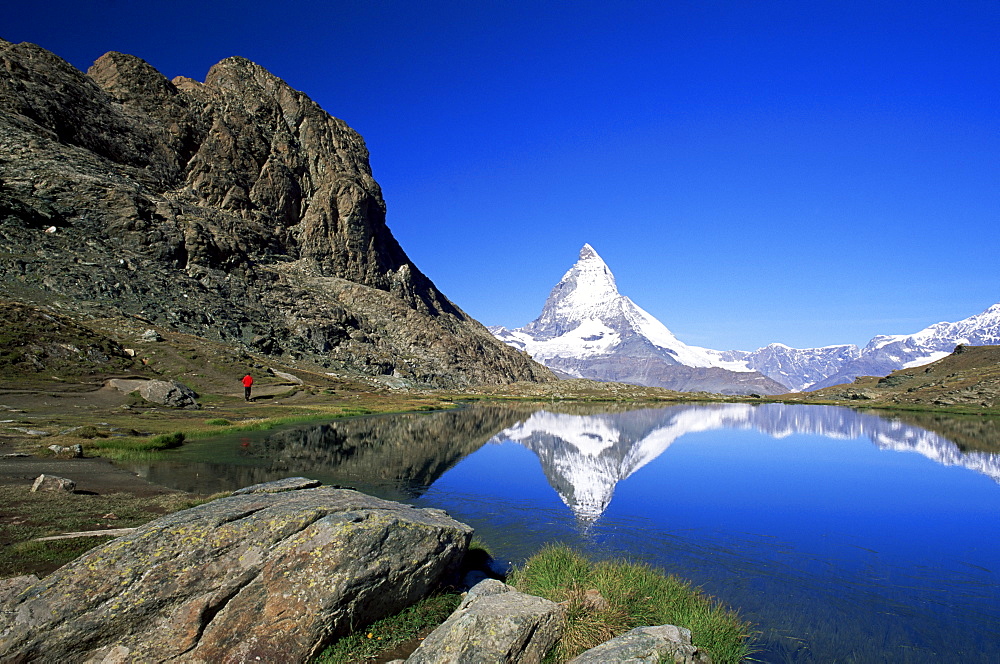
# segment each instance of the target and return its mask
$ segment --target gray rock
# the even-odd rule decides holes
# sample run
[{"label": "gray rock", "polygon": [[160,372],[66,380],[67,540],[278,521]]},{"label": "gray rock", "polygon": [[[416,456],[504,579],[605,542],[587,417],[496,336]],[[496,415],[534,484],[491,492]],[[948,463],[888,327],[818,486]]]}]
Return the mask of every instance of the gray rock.
[{"label": "gray rock", "polygon": [[55,491],[74,492],[76,485],[75,481],[51,475],[41,474],[35,479],[30,492],[47,491]]},{"label": "gray rock", "polygon": [[284,372],[271,368],[269,368],[269,372],[273,375],[285,381],[300,385],[305,381],[291,373]]},{"label": "gray rock", "polygon": [[48,446],[48,449],[58,456],[63,456],[73,458],[79,458],[83,456],[83,450],[81,445],[77,444],[70,446],[65,446],[55,444]]},{"label": "gray rock", "polygon": [[178,381],[163,381],[155,380],[146,382],[138,387],[139,394],[147,401],[174,408],[198,408],[199,406],[196,399],[197,395],[194,391]]},{"label": "gray rock", "polygon": [[224,498],[158,519],[95,549],[20,592],[0,613],[0,650],[11,660],[188,662],[303,661],[316,654],[329,641],[414,603],[445,579],[455,575],[473,530],[435,511],[423,510],[342,489],[322,487],[273,493],[262,491]]},{"label": "gray rock", "polygon": [[15,430],[27,435],[34,436],[43,437],[51,435],[49,432],[42,430],[34,429],[23,427],[8,427],[12,430]]},{"label": "gray rock", "polygon": [[320,481],[301,477],[294,477],[254,485],[242,488],[233,492],[232,496],[256,493],[278,493],[289,491],[313,488],[323,485]]},{"label": "gray rock", "polygon": [[691,643],[691,635],[690,630],[672,625],[663,625],[655,627],[639,627],[587,651],[571,660],[571,664],[657,664],[662,661],[672,661],[678,664],[691,664],[712,662],[707,655],[699,652]]},{"label": "gray rock", "polygon": [[0,606],[4,605],[15,600],[19,594],[29,587],[39,582],[38,576],[33,575],[22,576],[0,579]]},{"label": "gray rock", "polygon": [[147,329],[141,336],[141,341],[148,342],[161,342],[165,339],[155,330],[151,329]]},{"label": "gray rock", "polygon": [[539,662],[561,636],[564,628],[563,610],[555,603],[545,599],[521,593],[497,580],[489,579],[478,584],[471,590],[455,612],[426,638],[407,660],[407,664],[479,664],[485,662],[530,664]]}]

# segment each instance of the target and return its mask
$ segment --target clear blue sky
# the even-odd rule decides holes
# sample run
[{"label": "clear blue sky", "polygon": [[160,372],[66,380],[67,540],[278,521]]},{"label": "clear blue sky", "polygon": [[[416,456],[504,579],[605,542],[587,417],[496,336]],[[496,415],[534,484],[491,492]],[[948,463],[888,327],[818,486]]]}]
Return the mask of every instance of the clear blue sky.
[{"label": "clear blue sky", "polygon": [[736,1],[590,2],[402,1],[280,2],[76,0],[17,4],[4,10],[0,38],[37,43],[83,69],[109,49],[138,55],[169,77],[183,75],[202,80],[212,63],[232,55],[246,56],[289,82],[363,134],[387,202],[389,225],[414,262],[456,303],[484,324],[523,325],[538,315],[547,294],[588,241],[604,257],[618,278],[619,288],[688,343],[720,349],[753,349],[775,340],[799,347],[865,342],[877,333],[912,333],[933,322],[965,318],[1000,300],[1000,8],[998,0],[902,1]]}]

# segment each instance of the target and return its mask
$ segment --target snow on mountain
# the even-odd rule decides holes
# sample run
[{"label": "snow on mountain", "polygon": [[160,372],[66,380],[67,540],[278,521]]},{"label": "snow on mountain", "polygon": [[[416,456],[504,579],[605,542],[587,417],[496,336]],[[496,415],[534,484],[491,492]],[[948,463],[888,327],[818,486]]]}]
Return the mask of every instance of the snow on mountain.
[{"label": "snow on mountain", "polygon": [[790,391],[802,391],[815,383],[840,372],[846,364],[860,357],[861,351],[856,345],[837,345],[818,348],[796,349],[780,343],[773,343],[754,351],[728,351],[721,353],[725,359],[743,362],[747,368],[755,370],[788,387]]},{"label": "snow on mountain", "polygon": [[584,245],[577,261],[552,290],[538,319],[519,329],[489,328],[497,338],[528,353],[536,360],[565,375],[602,380],[611,380],[690,391],[701,390],[734,394],[760,393],[767,394],[816,389],[849,382],[862,375],[883,376],[896,370],[931,363],[951,353],[957,345],[1000,345],[1000,303],[959,322],[941,322],[909,335],[882,335],[874,337],[862,350],[853,344],[797,349],[776,342],[754,351],[720,351],[683,344],[668,328],[626,296],[620,294],[610,269],[589,243]]},{"label": "snow on mountain", "polygon": [[859,376],[884,376],[896,370],[927,364],[947,356],[959,345],[985,345],[1000,344],[1000,304],[995,304],[983,312],[957,322],[939,322],[911,335],[881,335],[874,337],[862,350],[853,345],[830,346],[821,348],[797,349],[775,343],[754,351],[727,351],[720,354],[727,360],[744,362],[747,368],[755,370],[787,386],[793,391],[813,390],[851,382]]},{"label": "snow on mountain", "polygon": [[911,335],[880,335],[873,338],[860,352],[858,357],[844,364],[838,371],[811,385],[810,390],[851,382],[859,376],[884,376],[896,370],[929,364],[948,355],[959,345],[991,345],[1000,344],[1000,303],[993,305],[981,313],[956,322],[939,322]]},{"label": "snow on mountain", "polygon": [[593,248],[586,243],[579,253],[579,259],[552,290],[538,318],[522,328],[511,330],[500,327],[489,328],[497,338],[528,353],[536,360],[567,375],[600,380],[611,380],[678,389],[702,389],[718,392],[740,393],[757,392],[773,394],[786,391],[785,387],[765,378],[741,361],[728,359],[718,351],[687,345],[679,340],[658,320],[619,292],[612,272]]}]

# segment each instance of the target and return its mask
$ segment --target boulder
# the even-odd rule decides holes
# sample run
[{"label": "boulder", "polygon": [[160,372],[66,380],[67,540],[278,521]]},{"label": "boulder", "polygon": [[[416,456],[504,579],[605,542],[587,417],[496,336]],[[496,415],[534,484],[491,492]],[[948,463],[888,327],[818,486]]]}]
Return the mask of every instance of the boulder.
[{"label": "boulder", "polygon": [[147,401],[170,407],[191,409],[200,407],[196,400],[198,395],[186,385],[175,380],[168,381],[127,378],[117,378],[108,380],[107,385],[115,388],[124,393],[139,392],[140,396]]},{"label": "boulder", "polygon": [[707,664],[711,662],[711,658],[691,644],[691,635],[690,630],[672,625],[664,625],[652,627],[639,627],[589,650],[571,660],[569,664],[656,664],[660,662],[671,661],[677,664]]},{"label": "boulder", "polygon": [[79,458],[83,457],[83,452],[82,445],[79,444],[75,444],[71,446],[65,446],[54,444],[47,447],[55,454],[60,457]]},{"label": "boulder", "polygon": [[60,491],[69,492],[73,492],[76,486],[76,482],[72,480],[51,475],[41,474],[35,479],[30,492],[46,491],[55,492]]},{"label": "boulder", "polygon": [[20,592],[0,610],[0,652],[13,661],[68,661],[301,662],[316,654],[331,640],[410,605],[456,574],[473,530],[435,509],[419,509],[347,490],[328,487],[271,492],[265,484],[256,491],[223,498],[160,518],[94,549]]},{"label": "boulder", "polygon": [[300,378],[291,373],[283,372],[269,367],[269,372],[276,377],[288,382],[290,382],[299,385],[303,384],[304,381]]},{"label": "boulder", "polygon": [[198,408],[199,405],[196,400],[197,394],[187,386],[177,381],[166,381],[155,380],[145,382],[138,387],[139,394],[147,401],[174,408]]},{"label": "boulder", "polygon": [[564,628],[564,612],[555,602],[538,597],[524,594],[495,579],[487,579],[473,587],[455,612],[423,641],[407,660],[407,664],[477,664],[485,662],[531,664],[539,662],[560,638]]}]

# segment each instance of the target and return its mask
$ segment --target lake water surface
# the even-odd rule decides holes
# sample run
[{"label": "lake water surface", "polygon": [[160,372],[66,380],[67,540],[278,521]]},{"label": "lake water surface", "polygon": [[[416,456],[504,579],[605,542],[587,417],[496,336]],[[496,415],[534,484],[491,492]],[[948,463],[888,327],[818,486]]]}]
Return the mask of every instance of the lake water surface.
[{"label": "lake water surface", "polygon": [[920,415],[881,415],[834,407],[763,404],[686,405],[631,410],[554,404],[545,406],[485,405],[447,412],[358,418],[273,431],[235,434],[190,442],[164,462],[126,465],[155,482],[191,491],[230,490],[265,480],[300,475],[419,505],[446,509],[454,518],[470,524],[504,561],[518,564],[547,542],[565,542],[596,557],[624,557],[653,564],[690,580],[758,625],[758,660],[775,662],[1000,662],[1000,424],[990,419]]}]

